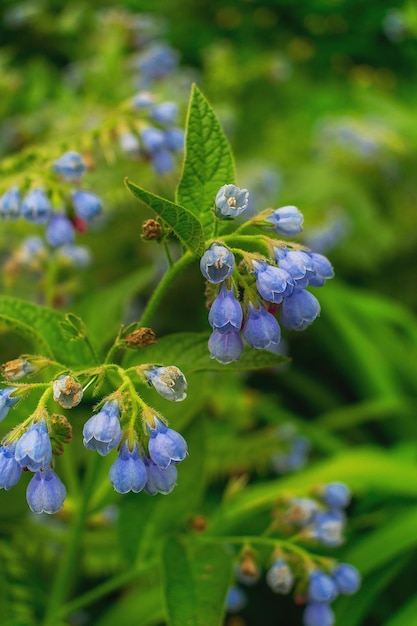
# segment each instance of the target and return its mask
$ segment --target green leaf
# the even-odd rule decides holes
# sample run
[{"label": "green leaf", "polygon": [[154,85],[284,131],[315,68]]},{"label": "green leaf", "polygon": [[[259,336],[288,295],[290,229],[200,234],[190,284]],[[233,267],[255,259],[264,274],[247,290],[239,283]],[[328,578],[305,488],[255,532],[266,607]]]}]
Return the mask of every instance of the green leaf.
[{"label": "green leaf", "polygon": [[202,224],[206,238],[213,236],[215,220],[213,209],[215,202],[215,197],[220,187],[226,184],[234,183],[235,179],[234,162],[230,147],[219,122],[212,108],[195,84],[192,90],[187,120],[185,157],[182,175],[177,191],[177,201],[199,218]]},{"label": "green leaf", "polygon": [[118,282],[110,285],[92,293],[76,303],[73,307],[73,311],[83,319],[94,342],[102,348],[113,339],[119,330],[125,308],[133,295],[138,294],[150,284],[155,276],[155,267],[149,266],[135,271],[125,277]]},{"label": "green leaf", "polygon": [[200,222],[195,215],[186,208],[147,191],[126,179],[125,182],[128,188],[134,196],[146,206],[156,212],[162,219],[172,230],[186,249],[200,256],[204,253],[205,247],[204,233]]},{"label": "green leaf", "polygon": [[417,595],[414,595],[411,600],[404,605],[394,614],[392,618],[384,622],[384,626],[417,626]]},{"label": "green leaf", "polygon": [[164,568],[164,588],[169,626],[222,626],[226,596],[231,580],[232,555],[221,545],[199,545],[198,543],[174,538],[168,538],[165,544],[162,557]]},{"label": "green leaf", "polygon": [[239,361],[224,365],[215,360],[210,358],[207,344],[209,336],[207,333],[176,333],[162,338],[157,343],[145,348],[138,353],[132,353],[127,356],[125,365],[128,367],[142,363],[173,364],[183,370],[186,375],[194,372],[214,370],[219,371],[240,371],[261,369],[275,367],[288,362],[288,358],[282,355],[276,354],[263,350],[257,350],[246,347]]},{"label": "green leaf", "polygon": [[67,333],[68,321],[65,315],[56,311],[17,299],[9,297],[0,297],[0,324],[22,336],[30,341],[37,354],[50,357],[67,366],[82,366],[87,367],[96,363],[95,358],[88,343],[84,340],[70,340]]}]

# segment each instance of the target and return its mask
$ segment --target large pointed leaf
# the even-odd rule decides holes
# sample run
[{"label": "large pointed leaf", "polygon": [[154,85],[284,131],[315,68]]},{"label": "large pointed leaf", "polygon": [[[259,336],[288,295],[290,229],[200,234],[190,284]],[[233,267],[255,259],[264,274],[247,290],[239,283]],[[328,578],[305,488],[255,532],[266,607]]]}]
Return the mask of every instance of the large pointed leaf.
[{"label": "large pointed leaf", "polygon": [[226,184],[234,183],[235,177],[233,158],[230,147],[215,113],[198,88],[194,84],[191,96],[187,120],[185,157],[182,177],[177,190],[177,201],[196,215],[203,225],[204,232],[207,238],[212,236],[215,219],[212,211],[215,201],[215,197],[220,187]]},{"label": "large pointed leaf", "polygon": [[186,249],[200,256],[204,253],[204,236],[202,226],[200,222],[196,216],[186,208],[147,191],[126,179],[126,185],[133,195],[146,206],[156,212],[171,229]]}]

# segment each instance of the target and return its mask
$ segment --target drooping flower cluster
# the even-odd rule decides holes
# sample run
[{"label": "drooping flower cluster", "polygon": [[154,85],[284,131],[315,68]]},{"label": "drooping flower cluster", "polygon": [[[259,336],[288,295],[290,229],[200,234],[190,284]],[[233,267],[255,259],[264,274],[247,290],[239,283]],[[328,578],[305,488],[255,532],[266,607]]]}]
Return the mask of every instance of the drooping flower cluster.
[{"label": "drooping flower cluster", "polygon": [[[116,491],[123,494],[132,491],[136,493],[143,490],[150,495],[170,493],[177,483],[177,464],[185,459],[188,454],[186,441],[178,432],[168,427],[165,420],[145,403],[137,393],[130,376],[139,375],[141,381],[150,384],[163,397],[175,402],[184,400],[186,396],[187,382],[181,371],[175,366],[162,367],[155,365],[137,367],[131,371],[118,369],[123,382],[121,387],[102,400],[100,409],[83,426],[83,443],[87,449],[96,451],[102,456],[107,456],[113,449],[118,448],[118,456],[110,468],[109,475],[110,481]],[[55,379],[46,389],[34,414],[16,427],[5,437],[0,450],[0,488],[11,489],[19,480],[24,469],[34,473],[26,492],[29,508],[36,513],[56,513],[61,507],[66,496],[65,486],[54,471],[54,456],[63,453],[63,444],[71,441],[71,427],[66,418],[55,414],[51,416],[46,407],[50,395],[62,408],[71,409],[80,404],[83,394],[83,389],[80,383],[67,373]],[[25,359],[17,359],[4,365],[2,369],[5,377],[9,381],[17,380],[34,371],[32,364]],[[19,399],[20,386],[0,389],[0,419],[4,419]],[[22,383],[22,392],[30,390],[30,383]],[[32,366],[24,368],[25,362]]]},{"label": "drooping flower cluster", "polygon": [[[208,320],[213,329],[209,342],[209,350],[212,357],[225,364],[239,359],[243,350],[243,343],[240,333],[243,325],[243,338],[251,348],[277,351],[281,336],[281,328],[274,314],[280,306],[280,322],[286,329],[302,331],[320,315],[320,305],[315,296],[305,288],[323,286],[327,279],[334,277],[333,269],[327,258],[295,244],[291,244],[269,237],[263,237],[263,242],[269,251],[269,256],[259,253],[251,253],[238,248],[230,249],[221,238],[214,242],[201,258],[200,265],[201,272],[209,283],[219,286],[212,301]],[[287,237],[301,233],[303,217],[296,207],[287,206],[251,219],[248,224],[265,228]],[[219,219],[229,219],[240,215],[248,207],[248,192],[233,185],[225,185],[217,192],[215,213]],[[236,266],[235,253],[242,258],[242,262]],[[244,292],[240,302],[236,296]],[[233,242],[233,234],[227,238]]]},{"label": "drooping flower cluster", "polygon": [[[298,549],[292,551],[290,542],[284,540],[282,547],[277,539],[277,546],[268,563],[265,578],[267,584],[275,594],[288,594],[293,590],[298,604],[305,604],[303,619],[304,626],[332,626],[334,622],[334,615],[330,605],[339,595],[351,595],[358,591],[361,581],[360,574],[355,567],[347,563],[338,563],[332,559],[313,556]],[[343,483],[330,483],[317,489],[318,500],[304,498],[293,498],[283,516],[283,525],[290,523],[296,527],[305,529],[315,524],[321,525],[320,514],[340,512],[350,501],[350,490]],[[230,612],[240,611],[246,605],[246,595],[239,585],[252,586],[261,579],[261,569],[252,550],[246,545],[234,569],[236,582],[229,591],[225,608]],[[341,542],[335,542],[331,532],[323,539],[322,535],[313,532],[310,538],[333,547]],[[323,506],[328,507],[328,511],[320,511]],[[300,536],[300,538],[308,538],[308,533]]]}]

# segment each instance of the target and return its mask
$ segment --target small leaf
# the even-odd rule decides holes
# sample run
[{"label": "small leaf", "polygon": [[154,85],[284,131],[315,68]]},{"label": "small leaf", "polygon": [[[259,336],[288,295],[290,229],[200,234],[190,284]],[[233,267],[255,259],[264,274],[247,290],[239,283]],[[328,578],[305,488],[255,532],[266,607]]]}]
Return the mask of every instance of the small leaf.
[{"label": "small leaf", "polygon": [[83,339],[87,338],[87,330],[85,325],[81,318],[72,313],[67,313],[64,320],[60,322],[60,326],[62,330],[65,337],[72,341]]},{"label": "small leaf", "polygon": [[163,562],[164,588],[169,626],[222,626],[225,609],[225,603],[227,592],[231,582],[231,573],[232,555],[221,545],[199,545],[198,543],[174,538],[168,538],[165,544],[162,557]]},{"label": "small leaf", "polygon": [[226,184],[234,183],[235,177],[233,156],[228,142],[214,111],[198,88],[194,84],[191,96],[187,120],[185,157],[182,175],[177,191],[177,201],[197,216],[200,220],[207,238],[212,237],[215,221],[213,210],[216,195],[220,187]]},{"label": "small leaf", "polygon": [[204,235],[201,223],[188,209],[181,206],[145,190],[126,179],[125,182],[128,188],[134,196],[149,208],[156,212],[173,231],[185,248],[192,252],[201,256],[204,252],[205,247]]}]

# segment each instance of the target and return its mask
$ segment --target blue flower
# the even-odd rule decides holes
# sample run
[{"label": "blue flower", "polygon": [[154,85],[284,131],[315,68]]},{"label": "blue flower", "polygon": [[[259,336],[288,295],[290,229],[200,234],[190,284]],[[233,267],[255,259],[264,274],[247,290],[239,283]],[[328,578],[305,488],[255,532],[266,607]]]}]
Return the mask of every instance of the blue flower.
[{"label": "blue flower", "polygon": [[233,184],[228,184],[221,187],[217,193],[215,201],[216,207],[216,215],[220,218],[235,218],[248,208],[249,192],[245,189],[241,189]]},{"label": "blue flower", "polygon": [[334,508],[343,508],[347,507],[350,501],[351,497],[351,493],[349,488],[345,484],[336,482],[334,483],[329,483],[324,487],[322,496],[324,501],[329,507]]},{"label": "blue flower", "polygon": [[154,96],[150,92],[142,91],[134,96],[132,103],[133,107],[142,110],[150,110],[154,103]]},{"label": "blue flower", "polygon": [[166,399],[176,402],[186,399],[187,382],[182,372],[175,366],[160,367],[155,366],[145,371],[146,377],[152,384],[157,392]]},{"label": "blue flower", "polygon": [[210,309],[209,316],[208,315],[209,322],[213,329],[217,330],[221,333],[226,333],[232,331],[239,331],[241,327],[243,319],[243,313],[241,305],[234,295],[233,288],[228,290],[225,283],[223,283],[220,288],[219,292]]},{"label": "blue flower", "polygon": [[130,450],[126,441],[120,449],[119,456],[110,468],[109,475],[110,481],[114,488],[118,493],[125,494],[131,491],[138,493],[144,488],[148,478],[145,464],[139,455],[135,444],[133,450]]},{"label": "blue flower", "polygon": [[290,506],[287,512],[286,516],[289,522],[295,524],[300,527],[305,527],[312,523],[318,511],[318,506],[316,501],[308,498],[295,498],[290,501]]},{"label": "blue flower", "polygon": [[284,594],[288,594],[291,590],[294,584],[294,576],[286,561],[282,559],[276,559],[266,574],[266,581],[268,585],[274,593]]},{"label": "blue flower", "polygon": [[200,269],[204,277],[210,282],[216,284],[220,283],[229,278],[233,273],[235,265],[235,261],[233,253],[222,245],[214,244],[203,254],[200,263]]},{"label": "blue flower", "polygon": [[157,104],[153,106],[150,113],[152,120],[164,126],[171,126],[175,124],[177,119],[178,113],[178,107],[176,103],[172,102],[162,102],[164,103]]},{"label": "blue flower", "polygon": [[34,472],[49,466],[52,458],[52,448],[45,419],[40,420],[32,423],[28,430],[22,436],[17,442],[15,452],[15,458],[22,468],[27,468]]},{"label": "blue flower", "polygon": [[57,512],[62,506],[66,496],[66,488],[60,479],[51,468],[47,468],[36,472],[27,487],[26,496],[29,507],[31,511],[38,514],[42,513],[53,514]]},{"label": "blue flower", "polygon": [[273,224],[272,228],[276,232],[281,235],[289,237],[299,234],[302,230],[303,220],[303,216],[299,210],[294,206],[285,206],[274,211],[271,215],[266,218],[266,221]]},{"label": "blue flower", "polygon": [[62,376],[53,381],[53,396],[55,401],[63,408],[70,409],[76,406],[81,402],[83,395],[83,390],[81,385],[71,376],[67,375],[68,376]]},{"label": "blue flower", "polygon": [[30,191],[24,198],[21,209],[22,215],[26,220],[39,224],[46,224],[51,214],[52,210],[51,204],[47,196],[43,190],[39,188]]},{"label": "blue flower", "polygon": [[287,271],[294,281],[295,285],[299,288],[303,288],[310,284],[310,280],[315,274],[315,270],[314,263],[309,254],[303,251],[284,249],[286,255],[282,256],[283,249],[275,248],[276,259],[279,264],[279,267]]},{"label": "blue flower", "polygon": [[236,613],[240,611],[244,608],[247,603],[247,598],[245,593],[239,586],[233,585],[235,586],[230,587],[226,598],[226,611],[232,613]]},{"label": "blue flower", "polygon": [[316,603],[329,603],[333,601],[338,594],[338,591],[335,583],[331,577],[321,571],[315,570],[311,572],[308,587],[308,597],[311,602]]},{"label": "blue flower", "polygon": [[345,595],[350,595],[356,593],[361,584],[361,579],[360,574],[354,566],[346,563],[340,563],[332,572],[332,576],[339,592]]},{"label": "blue flower", "polygon": [[155,43],[142,53],[138,60],[138,68],[142,75],[142,85],[148,85],[154,81],[165,77],[171,74],[177,67],[179,60],[179,56],[176,50],[164,44],[159,43]]},{"label": "blue flower", "polygon": [[68,181],[74,181],[79,180],[82,175],[86,170],[86,166],[80,154],[76,152],[71,151],[63,154],[59,159],[54,162],[53,167],[54,171]]},{"label": "blue flower", "polygon": [[315,274],[310,277],[309,284],[311,286],[323,286],[326,280],[334,277],[334,271],[332,266],[330,262],[324,255],[310,252],[309,255],[313,264]]},{"label": "blue flower", "polygon": [[166,174],[173,171],[175,164],[172,156],[170,152],[166,149],[162,148],[155,151],[151,154],[151,162],[154,169],[157,174],[160,175]]},{"label": "blue flower", "polygon": [[5,388],[0,390],[0,422],[4,420],[7,415],[10,408],[19,401],[20,397],[11,397],[11,394],[17,390],[17,388]]},{"label": "blue flower", "polygon": [[3,194],[3,195],[0,199],[0,216],[3,218],[7,218],[14,219],[18,218],[21,212],[21,196],[17,186],[14,186]]},{"label": "blue flower", "polygon": [[158,493],[166,495],[172,491],[176,485],[177,477],[177,466],[171,462],[166,469],[162,469],[149,458],[145,457],[144,461],[145,463],[147,474],[147,481],[144,490],[147,494],[152,496]]},{"label": "blue flower", "polygon": [[331,608],[327,604],[321,603],[311,603],[306,606],[303,616],[303,620],[304,626],[333,626],[334,622],[334,614]]},{"label": "blue flower", "polygon": [[73,243],[75,236],[75,230],[71,221],[64,215],[57,214],[52,217],[47,226],[45,235],[47,240],[50,245],[56,247]]},{"label": "blue flower", "polygon": [[85,424],[83,430],[83,442],[85,447],[90,450],[96,450],[102,456],[106,455],[119,444],[122,436],[122,432],[119,419],[119,406],[116,400],[105,402],[100,412],[92,416]]},{"label": "blue flower", "polygon": [[284,298],[288,296],[293,292],[294,282],[290,274],[286,270],[279,267],[271,266],[264,262],[254,261],[253,264],[255,272],[257,289],[262,298],[269,302],[277,304],[281,303]]},{"label": "blue flower", "polygon": [[85,221],[89,222],[99,215],[102,210],[102,201],[96,194],[89,192],[79,190],[74,192],[72,195],[72,201],[76,215]]},{"label": "blue flower", "polygon": [[343,532],[345,524],[345,515],[339,510],[316,513],[311,530],[312,537],[324,545],[331,547],[335,547],[341,545],[343,542]]},{"label": "blue flower", "polygon": [[152,154],[165,148],[165,136],[163,131],[153,127],[145,127],[141,132],[141,138],[144,148],[146,152]]},{"label": "blue flower", "polygon": [[257,308],[251,303],[249,303],[247,319],[245,323],[243,332],[246,342],[252,347],[258,349],[265,349],[279,345],[281,333],[279,325],[275,317],[263,307]]},{"label": "blue flower", "polygon": [[223,364],[227,364],[231,362],[239,360],[243,351],[244,346],[240,334],[236,331],[222,332],[216,329],[211,335],[208,342],[208,346],[211,357]]},{"label": "blue flower", "polygon": [[0,488],[7,490],[13,487],[19,480],[22,472],[22,468],[16,460],[15,457],[15,444],[11,444],[9,445],[0,447]]},{"label": "blue flower", "polygon": [[68,244],[59,248],[58,253],[58,257],[67,264],[72,265],[76,267],[83,268],[88,267],[91,263],[91,254],[89,249],[84,246],[72,245],[73,244]]},{"label": "blue flower", "polygon": [[184,148],[184,144],[185,138],[183,129],[178,128],[169,128],[164,131],[164,142],[167,148],[174,153],[182,151]]},{"label": "blue flower", "polygon": [[318,317],[320,313],[320,305],[317,299],[310,293],[304,289],[294,289],[293,293],[284,299],[281,307],[280,318],[283,326],[289,330],[293,330],[302,331]]},{"label": "blue flower", "polygon": [[161,469],[165,469],[173,462],[179,462],[185,459],[188,454],[187,444],[184,438],[178,433],[172,429],[167,427],[162,421],[155,417],[155,427],[148,426],[150,434],[150,438],[148,446],[150,459]]}]

